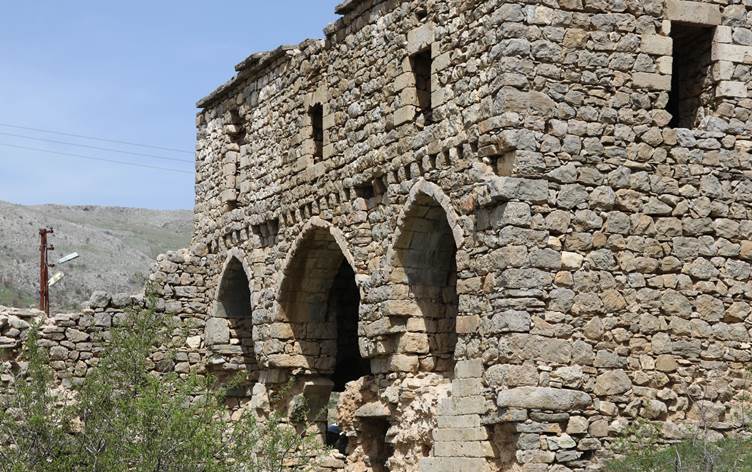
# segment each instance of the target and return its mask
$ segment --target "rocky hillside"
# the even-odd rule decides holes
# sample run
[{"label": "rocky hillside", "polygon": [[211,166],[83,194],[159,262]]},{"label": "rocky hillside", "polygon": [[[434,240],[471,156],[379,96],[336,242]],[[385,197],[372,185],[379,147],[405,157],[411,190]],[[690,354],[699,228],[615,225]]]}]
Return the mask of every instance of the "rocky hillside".
[{"label": "rocky hillside", "polygon": [[64,271],[65,277],[51,289],[51,309],[73,308],[86,301],[93,290],[105,290],[111,293],[140,291],[151,264],[159,253],[187,246],[190,239],[192,216],[191,211],[162,211],[113,207],[48,205],[36,206],[23,206],[0,201],[0,305],[25,306],[36,303],[38,287],[39,259],[39,242],[38,229],[43,226],[52,226],[56,233],[49,240],[56,247],[50,256],[51,263],[74,250],[81,255],[79,259],[51,269],[51,275],[57,271]]}]

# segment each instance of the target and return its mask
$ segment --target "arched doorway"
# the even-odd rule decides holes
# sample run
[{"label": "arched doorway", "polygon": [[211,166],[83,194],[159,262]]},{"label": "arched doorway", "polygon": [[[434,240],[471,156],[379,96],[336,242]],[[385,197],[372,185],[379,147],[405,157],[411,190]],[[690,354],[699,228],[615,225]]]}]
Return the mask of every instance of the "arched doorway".
[{"label": "arched doorway", "polygon": [[239,375],[243,377],[230,396],[250,397],[252,384],[258,379],[258,367],[254,350],[251,293],[250,282],[246,268],[241,261],[242,254],[231,252],[225,264],[217,290],[212,315],[206,322],[204,339],[209,355],[208,368],[222,383]]},{"label": "arched doorway", "polygon": [[458,309],[456,253],[457,247],[445,210],[434,198],[422,192],[417,192],[413,197],[404,215],[393,250],[391,279],[394,284],[394,293],[402,294],[398,315],[407,318],[404,322],[406,329],[401,335],[397,347],[398,353],[418,357],[418,370],[435,372],[450,376],[454,367],[454,351],[456,343],[456,318]]},{"label": "arched doorway", "polygon": [[358,342],[358,322],[360,295],[355,279],[355,273],[351,264],[345,256],[340,245],[333,235],[330,228],[323,224],[309,228],[298,242],[286,268],[278,299],[283,317],[289,323],[293,336],[293,344],[287,349],[291,354],[285,362],[285,367],[302,368],[309,375],[325,377],[332,381],[334,391],[343,391],[346,383],[370,373],[369,362],[361,357]]},{"label": "arched doorway", "polygon": [[224,270],[218,291],[216,308],[214,315],[223,318],[243,318],[251,316],[251,296],[249,280],[241,261],[235,256],[231,256]]}]

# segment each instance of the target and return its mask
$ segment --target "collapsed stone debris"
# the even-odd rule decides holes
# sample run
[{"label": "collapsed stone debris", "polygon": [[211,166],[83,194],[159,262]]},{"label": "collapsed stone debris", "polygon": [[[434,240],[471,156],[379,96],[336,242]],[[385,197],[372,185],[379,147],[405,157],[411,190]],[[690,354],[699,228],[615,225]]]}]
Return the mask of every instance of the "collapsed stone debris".
[{"label": "collapsed stone debris", "polygon": [[[249,380],[236,391],[237,403],[263,414],[276,409],[292,416],[302,404],[322,413],[317,419],[322,436],[333,422],[347,439],[344,451],[321,459],[322,467],[346,470],[501,471],[554,472],[596,470],[626,426],[638,419],[660,422],[662,442],[676,441],[700,429],[715,437],[743,429],[751,363],[752,234],[751,127],[752,7],[732,2],[564,0],[557,2],[347,0],[336,9],[342,17],[325,29],[325,38],[250,56],[236,67],[237,75],[198,103],[195,225],[191,248],[161,256],[150,278],[160,295],[160,309],[191,327],[183,353],[171,370],[207,369],[221,380],[243,371]],[[75,383],[87,370],[89,330],[103,328],[116,311],[100,293],[80,318],[55,317],[45,332],[60,380]],[[19,338],[19,318],[12,313],[0,315],[1,345]]]}]

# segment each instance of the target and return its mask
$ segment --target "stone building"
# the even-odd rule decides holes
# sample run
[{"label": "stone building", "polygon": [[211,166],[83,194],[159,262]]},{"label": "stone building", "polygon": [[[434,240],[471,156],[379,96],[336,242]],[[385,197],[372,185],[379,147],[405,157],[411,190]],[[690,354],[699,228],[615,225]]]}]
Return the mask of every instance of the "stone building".
[{"label": "stone building", "polygon": [[751,363],[752,132],[752,4],[726,0],[696,2],[675,0],[567,0],[523,3],[495,0],[347,0],[336,8],[340,19],[325,28],[325,38],[252,55],[236,66],[237,75],[198,103],[195,225],[191,248],[162,256],[150,278],[159,288],[163,308],[193,327],[179,369],[206,368],[220,379],[245,371],[249,381],[235,392],[239,402],[263,414],[274,409],[293,415],[304,402],[315,412],[338,400],[335,418],[349,438],[347,456],[326,459],[325,466],[347,470],[500,471],[556,472],[594,470],[627,425],[640,418],[659,422],[663,441],[674,441],[703,429],[715,437],[743,429]]}]

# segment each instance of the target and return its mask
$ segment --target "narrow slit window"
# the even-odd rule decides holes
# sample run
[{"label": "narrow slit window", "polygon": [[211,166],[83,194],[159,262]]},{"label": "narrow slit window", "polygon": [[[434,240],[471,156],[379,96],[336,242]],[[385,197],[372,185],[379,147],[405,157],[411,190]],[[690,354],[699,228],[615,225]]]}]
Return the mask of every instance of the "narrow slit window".
[{"label": "narrow slit window", "polygon": [[711,57],[711,50],[715,27],[691,24],[672,22],[671,27],[671,36],[673,40],[672,79],[667,109],[672,116],[670,126],[676,128],[695,128],[703,116],[705,110],[711,105],[714,98],[714,86],[710,72],[712,66]]},{"label": "narrow slit window", "polygon": [[324,139],[323,118],[323,106],[320,104],[315,104],[310,109],[310,115],[312,130],[312,138],[314,142],[314,159],[320,159],[323,157],[323,143]]},{"label": "narrow slit window", "polygon": [[430,47],[411,56],[411,64],[415,80],[416,94],[419,112],[423,116],[426,123],[432,122],[431,85],[431,78],[432,61]]}]

